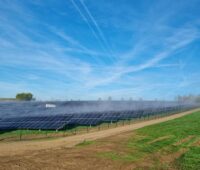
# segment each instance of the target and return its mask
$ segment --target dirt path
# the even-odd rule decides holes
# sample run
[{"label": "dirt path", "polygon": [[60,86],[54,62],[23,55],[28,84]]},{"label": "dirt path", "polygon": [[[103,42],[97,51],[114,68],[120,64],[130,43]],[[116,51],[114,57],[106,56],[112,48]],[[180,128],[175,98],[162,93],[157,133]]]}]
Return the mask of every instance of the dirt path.
[{"label": "dirt path", "polygon": [[111,136],[141,128],[150,125],[163,122],[177,118],[190,114],[196,111],[200,111],[200,109],[195,109],[193,110],[192,110],[173,115],[166,117],[158,118],[160,119],[149,120],[133,124],[106,130],[99,131],[97,132],[93,132],[85,134],[74,136],[60,138],[52,140],[34,141],[24,141],[14,142],[0,143],[0,156],[8,156],[21,154],[25,152],[28,152],[37,150],[43,150],[62,147],[72,147],[84,141],[85,140],[94,140]]}]

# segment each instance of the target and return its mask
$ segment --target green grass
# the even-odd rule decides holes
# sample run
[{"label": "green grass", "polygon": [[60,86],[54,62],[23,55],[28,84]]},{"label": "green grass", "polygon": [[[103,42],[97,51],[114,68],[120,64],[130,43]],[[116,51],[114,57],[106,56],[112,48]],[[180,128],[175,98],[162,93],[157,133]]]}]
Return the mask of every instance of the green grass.
[{"label": "green grass", "polygon": [[101,158],[111,159],[112,160],[117,161],[115,160],[119,161],[128,162],[132,162],[136,161],[143,156],[142,153],[136,152],[138,153],[118,153],[115,151],[111,151],[107,152],[103,152],[99,153],[98,154],[97,156]]},{"label": "green grass", "polygon": [[[145,127],[137,130],[134,133],[127,141],[117,147],[123,149],[124,147],[124,152],[114,150],[106,152],[99,153],[99,156],[104,158],[109,159],[120,161],[133,162],[144,160],[149,157],[157,165],[152,168],[155,169],[160,169],[157,167],[165,167],[165,169],[169,168],[170,166],[176,169],[191,170],[195,170],[200,169],[200,146],[194,146],[194,142],[195,143],[200,140],[200,112],[195,112],[195,113],[176,119],[162,123]],[[179,152],[183,154],[171,163],[167,164],[159,164],[159,157],[155,158],[155,154],[156,155],[166,156],[172,154],[179,153]]]},{"label": "green grass", "polygon": [[179,169],[186,170],[200,170],[200,147],[190,147],[190,149],[179,158],[176,161],[177,166],[178,164]]},{"label": "green grass", "polygon": [[53,131],[50,130],[46,131],[32,130],[13,130],[15,131],[11,131],[0,133],[0,138],[3,137],[10,137],[19,136],[20,134],[25,135],[40,135],[48,133],[48,134],[51,133],[61,133],[61,131],[59,132],[60,131],[56,132],[55,130]]},{"label": "green grass", "polygon": [[82,147],[90,145],[95,144],[95,141],[88,141],[84,140],[84,141],[76,145],[78,147]]}]

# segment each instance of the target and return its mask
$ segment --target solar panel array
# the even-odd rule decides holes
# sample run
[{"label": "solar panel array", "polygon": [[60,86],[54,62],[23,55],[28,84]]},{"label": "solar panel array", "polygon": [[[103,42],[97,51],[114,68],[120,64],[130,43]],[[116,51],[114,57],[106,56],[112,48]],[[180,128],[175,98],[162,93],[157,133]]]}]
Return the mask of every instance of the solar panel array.
[{"label": "solar panel array", "polygon": [[[33,116],[42,116],[40,115],[46,116],[53,115],[82,113],[93,112],[101,112],[114,111],[135,110],[165,107],[174,107],[180,104],[178,102],[166,101],[78,101],[56,102],[41,102],[35,101],[33,102],[0,102],[0,118],[16,117]],[[48,108],[47,109],[46,104],[53,104],[57,106],[54,108]]]},{"label": "solar panel array", "polygon": [[[104,122],[115,122],[121,120],[127,120],[144,117],[146,116],[157,115],[161,113],[167,113],[179,110],[180,106],[174,106],[172,107],[168,107],[152,108],[136,110],[113,111],[102,111],[92,112],[80,113],[72,114],[74,113],[66,114],[53,115],[45,116],[30,116],[16,117],[6,118],[0,119],[0,130],[6,130],[27,129],[32,129],[51,130],[55,130],[64,129],[70,126],[87,125],[85,126],[97,125]],[[192,106],[181,106],[182,110],[183,109],[189,108]]]}]

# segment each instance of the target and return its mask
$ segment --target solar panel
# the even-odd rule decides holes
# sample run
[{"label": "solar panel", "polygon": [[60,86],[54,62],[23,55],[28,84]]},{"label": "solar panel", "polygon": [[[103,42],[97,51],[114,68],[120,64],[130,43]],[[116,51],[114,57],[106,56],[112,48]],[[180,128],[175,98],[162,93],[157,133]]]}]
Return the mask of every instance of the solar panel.
[{"label": "solar panel", "polygon": [[[104,122],[115,122],[121,120],[127,120],[132,119],[169,112],[175,111],[181,108],[183,109],[195,107],[193,105],[185,104],[180,105],[180,103],[174,102],[149,101],[139,102],[140,101],[130,102],[122,102],[118,101],[116,102],[110,102],[108,108],[107,103],[101,102],[54,102],[57,108],[45,108],[45,102],[0,102],[0,130],[25,129],[61,129],[68,125],[97,125]],[[115,110],[111,110],[111,108]]]}]

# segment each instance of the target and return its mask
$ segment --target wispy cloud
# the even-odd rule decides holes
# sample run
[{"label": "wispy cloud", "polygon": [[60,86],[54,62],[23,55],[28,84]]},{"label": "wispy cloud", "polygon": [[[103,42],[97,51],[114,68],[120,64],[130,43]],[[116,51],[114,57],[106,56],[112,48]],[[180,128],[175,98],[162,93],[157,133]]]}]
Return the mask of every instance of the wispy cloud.
[{"label": "wispy cloud", "polygon": [[103,49],[104,49],[104,47],[101,41],[100,39],[99,41],[99,38],[96,32],[90,23],[87,18],[84,14],[80,9],[78,5],[76,4],[74,0],[71,0],[72,3],[75,8],[78,12],[82,18],[86,23],[90,29],[92,33],[97,40],[100,44]]},{"label": "wispy cloud", "polygon": [[87,13],[89,17],[93,23],[100,37],[110,53],[113,57],[116,57],[112,55],[115,55],[113,54],[113,50],[112,50],[110,45],[107,40],[103,32],[99,26],[97,22],[94,17],[93,17],[91,13],[85,4],[83,0],[80,0],[81,3]]},{"label": "wispy cloud", "polygon": [[[80,0],[81,4],[82,5],[84,10],[86,11],[87,15],[84,14],[81,9],[75,2],[74,0],[71,0],[72,3],[75,8],[79,13],[83,19],[89,27],[95,37],[98,41],[103,50],[109,54],[107,57],[108,58],[112,61],[115,61],[115,57],[113,51],[110,46],[101,29],[97,23],[97,22],[90,12],[86,5],[85,5],[84,1],[82,1]],[[93,25],[89,22],[91,21],[93,24]]]},{"label": "wispy cloud", "polygon": [[130,73],[142,71],[146,69],[154,67],[160,62],[165,59],[169,57],[172,57],[173,53],[174,53],[178,50],[180,50],[190,44],[196,40],[200,38],[199,33],[195,28],[189,29],[182,28],[184,29],[176,30],[177,33],[175,33],[170,37],[166,38],[166,41],[162,42],[162,43],[166,44],[163,49],[163,50],[160,51],[155,55],[146,61],[145,60],[142,64],[134,65],[136,66],[118,65],[116,67],[111,68],[110,72],[114,73],[106,78],[98,79],[96,81],[92,80],[91,86],[105,85],[111,83],[115,82],[116,80],[120,78],[124,75]]},{"label": "wispy cloud", "polygon": [[101,61],[99,57],[104,56],[109,56],[105,53],[94,51],[90,49],[89,49],[83,45],[81,43],[70,36],[65,34],[64,32],[53,29],[54,33],[64,40],[70,44],[71,45],[76,47],[74,48],[68,48],[70,47],[66,48],[67,47],[62,48],[63,50],[71,52],[78,53],[86,54],[90,56],[92,58],[98,63],[102,63],[102,59]]},{"label": "wispy cloud", "polygon": [[[180,6],[175,3],[173,8],[177,10],[166,11],[165,8],[167,2],[160,2],[153,5],[147,5],[143,2],[136,9],[137,3],[133,5],[131,1],[117,5],[116,2],[108,1],[101,2],[85,1],[81,0],[77,1],[72,0],[67,3],[49,1],[45,6],[39,4],[44,2],[37,1],[36,3],[23,1],[17,2],[5,1],[5,4],[1,1],[0,22],[0,85],[3,86],[7,83],[9,84],[4,90],[9,91],[12,87],[11,83],[18,84],[13,93],[18,90],[28,90],[33,91],[39,96],[50,91],[54,89],[49,96],[58,95],[62,93],[55,90],[66,91],[66,97],[73,95],[87,96],[89,98],[95,98],[112,95],[117,97],[124,96],[128,98],[131,95],[136,97],[149,96],[153,97],[150,91],[157,88],[156,96],[163,95],[162,90],[170,89],[172,88],[177,90],[186,88],[190,85],[195,86],[194,77],[190,78],[191,73],[186,71],[189,62],[179,56],[183,55],[191,57],[190,63],[198,55],[196,51],[192,54],[194,43],[197,47],[200,36],[197,18],[192,15],[186,19],[173,18],[184,9],[185,11],[185,3]],[[176,92],[172,90],[165,96],[172,96]],[[44,7],[47,5],[54,7],[53,11]],[[161,77],[166,77],[167,81],[160,82]],[[170,81],[178,77],[175,85]],[[168,77],[168,74],[172,74],[172,69],[175,77]],[[193,69],[198,72],[198,67]],[[125,13],[127,17],[121,16]],[[149,75],[144,74],[150,71]]]}]

